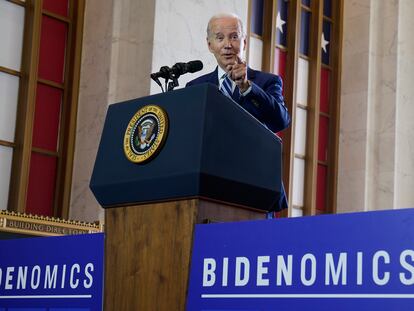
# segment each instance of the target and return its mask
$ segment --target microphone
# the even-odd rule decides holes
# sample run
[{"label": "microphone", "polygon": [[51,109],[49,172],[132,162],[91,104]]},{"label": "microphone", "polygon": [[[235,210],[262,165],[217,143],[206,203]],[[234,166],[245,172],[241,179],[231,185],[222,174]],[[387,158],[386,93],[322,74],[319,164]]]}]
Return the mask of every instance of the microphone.
[{"label": "microphone", "polygon": [[161,78],[168,79],[170,77],[170,73],[171,69],[167,66],[162,66],[159,71],[160,72],[152,73],[151,73],[150,77],[155,81],[159,79],[157,78]]},{"label": "microphone", "polygon": [[188,73],[192,73],[197,72],[203,69],[203,63],[199,60],[195,60],[187,63],[181,63],[183,62],[177,63],[171,68],[171,69],[174,75],[177,77],[183,74]]},{"label": "microphone", "polygon": [[159,78],[165,79],[165,86],[167,90],[167,83],[170,78],[173,81],[168,84],[168,91],[174,90],[174,87],[179,86],[178,81],[179,76],[186,73],[193,73],[202,70],[204,64],[199,60],[194,60],[196,61],[191,61],[187,63],[177,63],[170,68],[167,66],[162,66],[158,72],[152,73],[150,75],[151,79],[155,81],[161,88],[162,91],[164,92],[161,82],[160,83]]},{"label": "microphone", "polygon": [[181,75],[187,73],[193,73],[202,70],[203,66],[203,63],[199,60],[194,60],[196,61],[191,61],[187,63],[180,62],[175,64],[172,68],[167,67],[169,66],[164,66],[160,68],[159,72],[153,73],[150,75],[153,80],[155,80],[159,78],[169,79],[174,77],[177,78]]}]

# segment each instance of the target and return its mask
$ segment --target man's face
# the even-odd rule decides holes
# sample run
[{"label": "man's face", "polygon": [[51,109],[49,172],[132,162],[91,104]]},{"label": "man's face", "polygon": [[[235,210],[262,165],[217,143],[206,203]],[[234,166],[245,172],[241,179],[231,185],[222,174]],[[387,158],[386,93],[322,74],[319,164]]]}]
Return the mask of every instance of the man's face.
[{"label": "man's face", "polygon": [[237,55],[241,60],[246,44],[246,40],[243,36],[237,18],[229,17],[224,17],[222,18],[214,19],[210,25],[210,35],[207,41],[209,49],[214,55],[219,66],[224,70],[226,70],[226,66],[237,62]]}]

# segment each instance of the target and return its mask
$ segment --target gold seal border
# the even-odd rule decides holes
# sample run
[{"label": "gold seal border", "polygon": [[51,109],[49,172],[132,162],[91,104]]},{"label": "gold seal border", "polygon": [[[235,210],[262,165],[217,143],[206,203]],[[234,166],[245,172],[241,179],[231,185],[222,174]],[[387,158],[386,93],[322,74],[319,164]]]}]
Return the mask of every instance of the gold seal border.
[{"label": "gold seal border", "polygon": [[[143,163],[153,158],[161,149],[166,139],[168,128],[168,118],[167,114],[160,106],[156,105],[146,105],[138,110],[135,114],[131,119],[125,131],[123,145],[124,153],[128,160],[134,163]],[[139,119],[143,116],[149,113],[155,114],[158,119],[159,123],[158,130],[158,134],[155,140],[150,148],[146,152],[141,155],[138,155],[131,150],[130,143],[131,134],[134,127]]]}]

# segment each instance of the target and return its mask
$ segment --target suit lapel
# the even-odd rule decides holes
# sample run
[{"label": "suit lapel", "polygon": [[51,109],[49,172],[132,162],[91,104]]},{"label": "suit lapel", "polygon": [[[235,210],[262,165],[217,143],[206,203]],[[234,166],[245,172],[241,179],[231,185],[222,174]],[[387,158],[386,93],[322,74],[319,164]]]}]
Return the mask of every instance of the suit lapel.
[{"label": "suit lapel", "polygon": [[252,79],[253,81],[255,77],[255,73],[254,70],[249,67],[247,69],[247,76],[248,80],[252,81]]},{"label": "suit lapel", "polygon": [[208,78],[208,82],[210,82],[212,84],[216,85],[217,87],[219,86],[218,75],[218,67],[216,67],[216,69],[211,73],[210,74]]}]

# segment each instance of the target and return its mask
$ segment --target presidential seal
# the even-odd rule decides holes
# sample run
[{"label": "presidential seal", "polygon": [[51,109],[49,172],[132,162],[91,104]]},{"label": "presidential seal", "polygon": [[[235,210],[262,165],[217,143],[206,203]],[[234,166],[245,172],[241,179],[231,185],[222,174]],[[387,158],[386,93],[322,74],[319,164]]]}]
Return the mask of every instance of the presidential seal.
[{"label": "presidential seal", "polygon": [[166,112],[160,107],[156,105],[147,105],[138,110],[138,111],[130,121],[125,132],[124,139],[124,152],[129,161],[136,163],[142,163],[150,160],[161,150],[166,138],[168,130],[168,118]]}]

